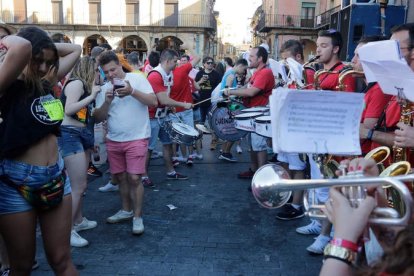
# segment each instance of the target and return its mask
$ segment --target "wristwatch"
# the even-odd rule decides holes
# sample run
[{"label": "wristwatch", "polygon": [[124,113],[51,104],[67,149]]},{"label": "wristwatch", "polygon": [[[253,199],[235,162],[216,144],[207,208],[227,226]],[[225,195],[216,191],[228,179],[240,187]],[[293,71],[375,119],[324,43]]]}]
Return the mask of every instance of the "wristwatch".
[{"label": "wristwatch", "polygon": [[330,258],[334,258],[345,262],[349,264],[350,264],[356,260],[357,253],[349,249],[329,243],[325,248],[324,251],[324,259]]}]

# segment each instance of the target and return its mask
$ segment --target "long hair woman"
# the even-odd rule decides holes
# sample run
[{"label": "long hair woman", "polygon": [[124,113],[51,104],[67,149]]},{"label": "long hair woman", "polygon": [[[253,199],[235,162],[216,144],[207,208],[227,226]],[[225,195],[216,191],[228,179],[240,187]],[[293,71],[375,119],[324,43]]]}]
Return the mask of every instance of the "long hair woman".
[{"label": "long hair woman", "polygon": [[16,36],[8,36],[0,40],[0,47],[6,48],[7,52],[3,61],[0,65],[0,110],[3,121],[0,125],[0,231],[5,241],[10,261],[11,275],[29,275],[34,261],[36,238],[36,223],[39,222],[48,261],[56,275],[78,275],[72,262],[69,241],[71,226],[71,192],[70,187],[63,174],[63,161],[58,152],[57,137],[63,116],[63,108],[61,102],[52,96],[51,81],[63,78],[71,69],[79,57],[82,49],[77,45],[53,43],[47,33],[36,27],[27,27],[21,29]]},{"label": "long hair woman", "polygon": [[65,167],[70,179],[72,194],[72,217],[73,227],[70,242],[73,247],[82,247],[88,245],[88,241],[80,236],[77,232],[97,227],[97,221],[89,221],[82,213],[83,194],[87,186],[87,171],[90,159],[91,151],[94,147],[93,118],[91,114],[95,98],[100,89],[99,83],[95,84],[95,80],[99,80],[95,59],[85,56],[77,62],[64,86],[61,100],[64,107],[65,115],[61,127],[61,136],[58,140],[60,151],[65,163]]}]

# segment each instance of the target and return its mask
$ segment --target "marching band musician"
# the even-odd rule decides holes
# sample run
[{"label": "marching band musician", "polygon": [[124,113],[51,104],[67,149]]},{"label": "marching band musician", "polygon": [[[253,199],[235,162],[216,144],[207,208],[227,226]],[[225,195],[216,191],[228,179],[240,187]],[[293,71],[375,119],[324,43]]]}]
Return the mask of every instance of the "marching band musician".
[{"label": "marching band musician", "polygon": [[[284,153],[280,152],[277,156],[277,161],[282,162],[282,166],[287,170],[288,170],[292,179],[304,179],[305,173],[306,164],[299,158],[299,154],[295,153]],[[286,204],[281,211],[276,214],[276,219],[286,220],[290,220],[300,218],[305,215],[302,209],[303,191],[293,191],[293,198],[291,204]],[[298,62],[298,63],[302,65],[304,64],[303,47],[301,43],[297,40],[288,40],[282,45],[280,50],[280,54],[283,60],[291,58]],[[307,69],[303,68],[307,76],[307,81],[311,81],[313,84],[313,79],[314,71]],[[296,83],[291,83],[288,88],[296,89]]]},{"label": "marching band musician", "polygon": [[[275,85],[275,80],[272,72],[270,68],[267,68],[266,64],[268,59],[268,53],[265,48],[260,46],[251,49],[249,56],[250,68],[254,68],[256,69],[249,82],[247,88],[243,88],[234,90],[225,90],[223,93],[224,96],[228,96],[232,95],[243,98],[243,104],[247,107],[252,107],[265,106],[268,102],[272,91]],[[244,179],[251,179],[257,169],[266,164],[267,160],[267,138],[266,138],[255,133],[250,133],[249,137],[251,148],[250,156],[251,160],[251,166],[248,171],[244,172],[238,174],[238,177]]]},{"label": "marching band musician", "polygon": [[[345,68],[345,64],[340,60],[339,55],[342,47],[343,41],[340,32],[331,28],[330,30],[323,30],[318,33],[317,44],[317,56],[319,56],[318,62],[323,65],[323,68],[326,72],[320,74],[319,79],[319,89],[324,90],[330,90],[335,91],[339,90],[339,73]],[[345,90],[343,91],[354,92],[355,90],[355,80],[350,76],[345,79]]]},{"label": "marching band musician", "polygon": [[[364,97],[365,107],[361,119],[361,123],[365,127],[369,129],[373,129],[379,120],[384,109],[392,97],[383,93],[377,82],[368,84],[364,92],[365,93]],[[386,39],[382,36],[371,36],[369,37],[365,37],[360,40],[355,50],[354,55],[352,62],[353,69],[358,72],[364,72],[360,61],[358,52],[359,48],[370,42],[380,41]],[[364,155],[372,149],[377,148],[380,144],[374,143],[368,139],[364,136],[360,135],[361,143],[362,154]]]},{"label": "marching band musician", "polygon": [[[383,145],[391,147],[394,145],[398,147],[409,148],[414,145],[414,136],[413,134],[414,130],[412,126],[400,122],[401,110],[397,97],[393,96],[384,111],[384,118],[377,123],[375,127],[370,128],[362,124],[360,127],[360,137],[365,137],[365,139]],[[400,49],[401,54],[405,59],[410,68],[414,71],[414,53],[413,49],[414,45],[414,23],[409,23],[394,27],[391,31],[392,35],[390,39],[399,41]],[[413,164],[412,160],[405,160]],[[411,114],[406,114],[406,116],[411,116]],[[394,162],[397,160],[391,160]],[[410,120],[412,122],[411,117]]]},{"label": "marching band musician", "polygon": [[[318,61],[323,65],[324,71],[319,71],[315,73],[315,83],[318,89],[336,91],[341,90],[339,86],[339,74],[343,71],[345,66],[339,57],[343,42],[341,34],[336,30],[330,29],[332,30],[323,30],[318,33],[317,44],[317,56],[319,56]],[[310,224],[297,228],[295,232],[305,235],[318,235],[314,242],[305,249],[312,254],[323,254],[324,249],[331,239],[330,234],[332,226],[330,222],[326,220],[320,221],[312,219]],[[312,155],[308,154],[309,165],[312,179],[319,179],[324,177],[321,172],[319,166],[323,166],[323,164],[317,164]],[[319,188],[315,190],[314,196],[319,203],[324,203],[328,198],[329,189],[325,188]],[[344,80],[345,87],[341,89],[350,92],[355,91],[355,79],[351,76],[347,76]]]}]

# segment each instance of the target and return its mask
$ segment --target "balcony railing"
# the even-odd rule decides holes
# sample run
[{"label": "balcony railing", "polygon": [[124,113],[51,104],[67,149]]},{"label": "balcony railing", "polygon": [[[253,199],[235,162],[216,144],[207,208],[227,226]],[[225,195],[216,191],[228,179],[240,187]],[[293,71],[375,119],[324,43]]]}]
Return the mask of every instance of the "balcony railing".
[{"label": "balcony railing", "polygon": [[263,13],[260,16],[256,29],[257,31],[261,32],[266,31],[271,28],[308,28],[313,29],[315,25],[315,21],[314,18],[304,18],[300,16],[294,15],[267,14]]},{"label": "balcony railing", "polygon": [[316,17],[316,25],[318,28],[330,24],[331,16],[334,13],[340,11],[341,7],[342,6],[338,6],[324,12]]},{"label": "balcony railing", "polygon": [[191,27],[206,28],[216,30],[217,24],[214,15],[206,14],[184,14],[180,13],[169,16],[169,17],[158,20],[153,19],[149,24],[147,19],[144,24],[143,24],[137,14],[127,13],[118,17],[119,23],[117,24],[113,24],[105,23],[105,19],[101,13],[87,14],[82,13],[80,14],[63,14],[58,12],[48,13],[33,12],[32,14],[26,14],[26,12],[22,12],[16,11],[12,12],[8,11],[0,11],[0,19],[7,23],[16,24],[22,23],[35,24],[56,24],[85,25],[89,24],[98,25],[121,25],[126,26],[120,22],[127,22],[129,26],[135,26],[135,24],[130,25],[132,22],[139,26],[154,26],[177,27]]}]

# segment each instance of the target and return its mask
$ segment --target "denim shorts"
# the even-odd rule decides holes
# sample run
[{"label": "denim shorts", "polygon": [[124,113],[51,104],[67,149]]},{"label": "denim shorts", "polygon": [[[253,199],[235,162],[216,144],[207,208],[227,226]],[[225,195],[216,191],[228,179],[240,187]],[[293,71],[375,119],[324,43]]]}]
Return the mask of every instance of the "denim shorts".
[{"label": "denim shorts", "polygon": [[198,107],[197,109],[193,109],[193,119],[194,123],[198,123],[201,122],[201,115],[200,110]]},{"label": "denim shorts", "polygon": [[86,151],[86,150],[94,147],[94,136],[92,131],[85,127],[66,126],[64,124],[61,128],[61,137],[58,137],[58,143],[60,152],[63,158],[72,155]]},{"label": "denim shorts", "polygon": [[154,150],[157,144],[158,139],[158,137],[163,145],[172,144],[172,141],[169,134],[168,134],[163,126],[165,121],[169,119],[164,118],[162,119],[150,119],[151,132],[151,136],[149,141],[148,150]]},{"label": "denim shorts", "polygon": [[248,135],[248,139],[250,144],[253,151],[266,151],[268,147],[267,140],[270,138],[264,137],[253,132]]},{"label": "denim shorts", "polygon": [[[21,162],[5,159],[0,162],[0,175],[6,174],[10,180],[17,184],[24,184],[33,187],[39,187],[51,181],[59,176],[63,170],[64,164],[63,160],[60,156],[58,161],[55,165],[49,166],[36,166]],[[34,209],[20,194],[16,189],[0,181],[0,214],[8,214],[28,211]],[[69,179],[68,177],[65,182],[64,191],[64,195],[71,194],[71,189]]]},{"label": "denim shorts", "polygon": [[187,110],[173,114],[170,114],[169,117],[170,118],[172,122],[180,122],[184,123],[184,124],[192,127],[194,126],[194,122],[193,111],[194,110],[190,109],[188,110]]}]

